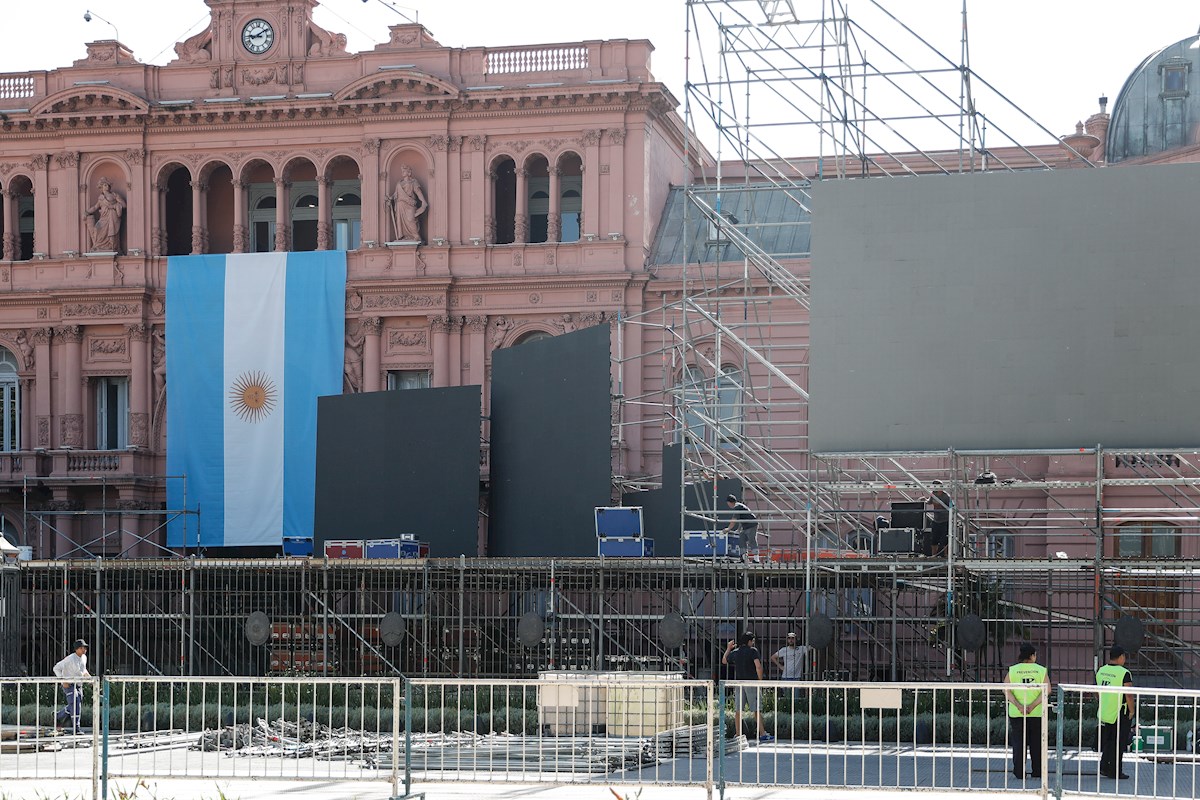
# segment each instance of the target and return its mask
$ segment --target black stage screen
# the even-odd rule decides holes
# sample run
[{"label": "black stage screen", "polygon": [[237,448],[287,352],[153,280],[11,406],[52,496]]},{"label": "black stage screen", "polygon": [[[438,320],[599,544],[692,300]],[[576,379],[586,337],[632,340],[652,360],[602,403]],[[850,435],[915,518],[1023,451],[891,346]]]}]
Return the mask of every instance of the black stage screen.
[{"label": "black stage screen", "polygon": [[478,517],[481,389],[477,386],[379,392],[319,398],[315,519],[315,553],[320,554],[325,540],[386,539],[409,533],[430,544],[431,557],[475,556],[478,552]]},{"label": "black stage screen", "polygon": [[602,325],[493,352],[491,395],[491,483],[488,555],[497,556],[587,556],[596,554],[594,507],[610,505],[611,464],[610,459],[610,326]]}]

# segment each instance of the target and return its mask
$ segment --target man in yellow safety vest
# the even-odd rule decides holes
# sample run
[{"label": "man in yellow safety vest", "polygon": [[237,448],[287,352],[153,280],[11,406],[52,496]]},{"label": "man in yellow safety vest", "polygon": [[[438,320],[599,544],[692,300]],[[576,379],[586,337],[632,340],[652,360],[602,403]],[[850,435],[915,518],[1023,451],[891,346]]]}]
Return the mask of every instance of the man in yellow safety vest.
[{"label": "man in yellow safety vest", "polygon": [[[1124,779],[1130,777],[1122,771],[1122,757],[1132,729],[1134,703],[1131,696],[1119,691],[1101,692],[1098,713],[1100,725],[1099,739],[1101,756],[1099,770],[1101,777]],[[1125,649],[1118,645],[1113,645],[1109,651],[1108,663],[1097,671],[1096,684],[1102,687],[1121,687],[1134,685],[1130,673],[1124,666],[1126,659]]]},{"label": "man in yellow safety vest", "polygon": [[1008,705],[1009,727],[1013,759],[1013,776],[1025,780],[1025,758],[1027,749],[1031,764],[1031,777],[1040,779],[1042,774],[1043,755],[1042,750],[1042,727],[1048,687],[1048,672],[1046,668],[1036,663],[1037,651],[1032,644],[1024,643],[1020,646],[1018,662],[1010,668],[1003,682],[1014,686],[1005,689]]}]

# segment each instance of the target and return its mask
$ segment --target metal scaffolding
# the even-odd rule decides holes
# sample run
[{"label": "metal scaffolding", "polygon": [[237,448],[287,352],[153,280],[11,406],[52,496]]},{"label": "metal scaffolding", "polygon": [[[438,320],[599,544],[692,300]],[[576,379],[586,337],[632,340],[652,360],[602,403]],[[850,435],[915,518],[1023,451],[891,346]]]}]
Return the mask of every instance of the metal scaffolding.
[{"label": "metal scaffolding", "polygon": [[[640,395],[618,394],[618,414],[627,436],[641,436],[649,453],[658,442],[681,446],[680,476],[623,464],[618,482],[624,491],[676,482],[716,486],[713,478],[737,478],[768,532],[773,555],[803,562],[804,618],[821,612],[826,583],[854,576],[871,588],[857,651],[843,653],[854,672],[887,653],[887,672],[925,678],[928,659],[909,655],[940,646],[936,674],[952,675],[964,658],[953,644],[955,620],[974,608],[987,607],[993,644],[998,630],[1071,646],[1072,659],[1093,660],[1123,616],[1144,621],[1147,641],[1138,662],[1143,671],[1170,685],[1193,685],[1197,675],[1195,638],[1185,624],[1193,587],[1179,567],[1184,542],[1197,533],[1196,453],[1180,450],[1141,453],[1098,448],[1066,452],[810,453],[807,437],[811,224],[815,183],[839,179],[1094,166],[971,69],[967,3],[954,21],[958,52],[952,57],[876,0],[856,5],[854,17],[840,0],[688,0],[685,118],[692,179],[669,200],[656,255],[646,313],[622,320],[618,341],[643,344],[617,356],[618,376],[636,370],[647,377]],[[952,499],[953,537],[946,556],[914,569],[903,559],[880,559],[874,551],[876,521],[895,502],[924,501],[937,480]],[[842,568],[855,549],[872,556]],[[929,642],[911,633],[923,628],[938,632]],[[1115,563],[1141,557],[1138,567]],[[689,512],[680,509],[680,532]]]}]

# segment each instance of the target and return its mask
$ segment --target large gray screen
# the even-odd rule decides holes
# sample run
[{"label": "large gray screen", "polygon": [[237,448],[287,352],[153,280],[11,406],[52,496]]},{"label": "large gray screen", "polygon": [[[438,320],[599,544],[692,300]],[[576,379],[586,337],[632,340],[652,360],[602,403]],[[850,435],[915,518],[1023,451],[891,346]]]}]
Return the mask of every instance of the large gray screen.
[{"label": "large gray screen", "polygon": [[1097,445],[1127,449],[1200,445],[1200,417],[1194,410],[1200,387],[1200,165],[1175,165],[1044,172],[822,182],[814,190],[810,383],[810,449],[819,452],[1066,448]]}]

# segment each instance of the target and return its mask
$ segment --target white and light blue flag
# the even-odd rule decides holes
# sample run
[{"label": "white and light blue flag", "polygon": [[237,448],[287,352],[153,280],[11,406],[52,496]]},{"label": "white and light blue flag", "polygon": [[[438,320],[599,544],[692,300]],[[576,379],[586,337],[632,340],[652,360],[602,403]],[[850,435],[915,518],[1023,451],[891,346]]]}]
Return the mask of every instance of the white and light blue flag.
[{"label": "white and light blue flag", "polygon": [[168,509],[200,512],[172,517],[168,524],[169,547],[279,546],[283,536],[312,536],[316,467],[317,397],[342,392],[344,345],[345,251],[300,252],[170,257],[167,272],[167,475],[167,492]]}]

